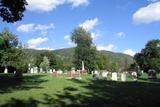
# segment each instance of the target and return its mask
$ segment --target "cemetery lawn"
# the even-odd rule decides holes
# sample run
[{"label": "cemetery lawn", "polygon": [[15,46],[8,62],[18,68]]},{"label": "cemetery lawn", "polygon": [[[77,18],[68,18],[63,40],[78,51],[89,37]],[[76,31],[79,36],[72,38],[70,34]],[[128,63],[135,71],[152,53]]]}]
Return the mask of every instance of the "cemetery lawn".
[{"label": "cemetery lawn", "polygon": [[[119,82],[121,81],[115,82],[110,80],[106,81],[101,79],[96,81],[92,79],[91,75],[83,75],[81,80],[77,80],[73,79],[68,81],[64,75],[59,77],[53,77],[49,74],[37,74],[33,75],[29,74],[24,74],[24,78],[21,82],[13,79],[13,74],[0,74],[0,107],[78,107],[115,107],[125,107],[148,106],[155,106],[160,104],[160,80],[152,81],[147,81],[147,75],[145,74],[136,82],[132,81],[131,77],[128,77],[128,82]],[[160,78],[160,75],[157,76]]]}]

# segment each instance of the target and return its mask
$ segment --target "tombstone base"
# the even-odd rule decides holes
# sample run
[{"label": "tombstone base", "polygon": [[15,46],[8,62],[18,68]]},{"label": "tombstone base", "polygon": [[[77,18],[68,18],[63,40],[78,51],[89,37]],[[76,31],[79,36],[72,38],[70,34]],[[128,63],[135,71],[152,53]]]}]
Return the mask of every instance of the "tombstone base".
[{"label": "tombstone base", "polygon": [[74,77],[67,77],[67,79],[72,79]]}]

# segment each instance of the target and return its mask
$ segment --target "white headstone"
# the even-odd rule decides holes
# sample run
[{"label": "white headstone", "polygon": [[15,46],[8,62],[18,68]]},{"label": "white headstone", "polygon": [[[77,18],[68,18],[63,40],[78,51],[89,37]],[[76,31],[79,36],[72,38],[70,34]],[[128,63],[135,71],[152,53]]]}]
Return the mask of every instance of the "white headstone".
[{"label": "white headstone", "polygon": [[54,72],[57,70],[53,69],[53,73]]},{"label": "white headstone", "polygon": [[82,71],[85,71],[84,62],[83,60],[82,63]]},{"label": "white headstone", "polygon": [[71,71],[72,75],[73,74],[77,73],[75,72],[75,68],[73,67]]},{"label": "white headstone", "polygon": [[8,73],[8,69],[6,68],[5,67],[4,73],[7,74]]},{"label": "white headstone", "polygon": [[40,69],[40,73],[43,73],[43,69],[41,67]]},{"label": "white headstone", "polygon": [[135,72],[131,72],[133,73],[131,74],[133,78],[134,81],[137,81],[137,72],[133,71]]},{"label": "white headstone", "polygon": [[108,72],[104,71],[102,73],[102,77],[103,79],[107,79]]},{"label": "white headstone", "polygon": [[92,76],[94,73],[94,71],[91,71]]},{"label": "white headstone", "polygon": [[113,81],[117,81],[118,80],[117,75],[116,71],[115,73],[114,71],[112,74],[112,77],[111,77]]},{"label": "white headstone", "polygon": [[58,70],[57,72],[58,74],[62,74],[64,72],[62,70]]},{"label": "white headstone", "polygon": [[34,69],[32,67],[30,73],[33,74],[34,73]]},{"label": "white headstone", "polygon": [[34,68],[34,73],[37,74],[38,72],[38,67],[34,67],[33,70]]},{"label": "white headstone", "polygon": [[144,73],[142,69],[141,71],[142,75]]},{"label": "white headstone", "polygon": [[99,74],[98,71],[97,72],[95,69],[94,74]]},{"label": "white headstone", "polygon": [[126,73],[122,73],[121,76],[121,81],[125,82],[126,80]]},{"label": "white headstone", "polygon": [[30,72],[31,68],[30,62],[28,65],[28,72]]},{"label": "white headstone", "polygon": [[49,72],[50,73],[52,74],[52,69],[50,69]]},{"label": "white headstone", "polygon": [[99,79],[99,75],[98,71],[95,70],[93,74],[93,78],[94,80],[98,80]]}]

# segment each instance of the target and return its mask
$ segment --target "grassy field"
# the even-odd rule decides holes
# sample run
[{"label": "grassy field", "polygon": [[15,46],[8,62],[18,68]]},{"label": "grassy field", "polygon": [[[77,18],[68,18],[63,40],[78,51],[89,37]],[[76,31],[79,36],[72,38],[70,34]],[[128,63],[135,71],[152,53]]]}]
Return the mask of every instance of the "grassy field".
[{"label": "grassy field", "polygon": [[[84,75],[82,76],[82,80],[79,81],[74,79],[70,80],[67,80],[65,76],[55,77],[50,76],[52,75],[46,74],[33,75],[29,74],[24,74],[24,78],[23,81],[17,81],[13,79],[13,75],[11,74],[0,74],[0,106],[3,107],[78,107],[118,107],[124,107],[147,106],[153,106],[153,107],[160,104],[160,80],[154,81],[148,81],[147,79],[147,75],[145,74],[139,78],[140,79],[136,82],[132,81],[131,77],[129,77],[127,82],[122,82],[118,81],[116,82],[109,80],[103,80],[101,79],[96,81],[92,79],[91,75]],[[158,77],[160,78],[159,74]]]}]

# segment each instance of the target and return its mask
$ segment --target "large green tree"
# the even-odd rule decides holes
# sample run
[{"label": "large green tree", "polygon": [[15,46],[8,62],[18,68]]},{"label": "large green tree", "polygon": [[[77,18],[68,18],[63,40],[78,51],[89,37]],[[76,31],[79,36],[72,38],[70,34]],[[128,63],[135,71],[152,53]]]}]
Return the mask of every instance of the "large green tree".
[{"label": "large green tree", "polygon": [[140,53],[137,53],[134,57],[134,58],[139,66],[140,66],[140,68],[146,72],[147,72],[149,68],[150,70],[151,68],[157,70],[155,71],[160,72],[160,40],[158,39],[155,39],[151,40],[146,44],[144,49],[142,49]]},{"label": "large green tree", "polygon": [[73,62],[75,66],[76,69],[82,69],[82,61],[84,61],[85,69],[89,71],[91,71],[95,69],[96,63],[96,47],[94,45],[92,41],[91,34],[91,33],[86,31],[86,30],[81,27],[76,27],[78,28],[75,28],[71,34],[72,35],[71,38],[72,42],[73,42],[77,45],[75,49],[74,58],[74,62]]},{"label": "large green tree", "polygon": [[20,44],[18,40],[17,36],[12,33],[7,29],[4,29],[0,35],[0,52],[1,56],[0,59],[0,63],[2,67],[13,67],[15,68],[17,72],[16,73],[16,77],[22,77],[23,68],[28,64],[26,64],[27,60],[27,55],[25,51]]},{"label": "large green tree", "polygon": [[10,22],[12,23],[22,19],[23,15],[23,11],[24,12],[26,8],[25,7],[27,4],[26,0],[0,0],[0,17],[2,17],[3,21],[5,21],[9,23]]}]

